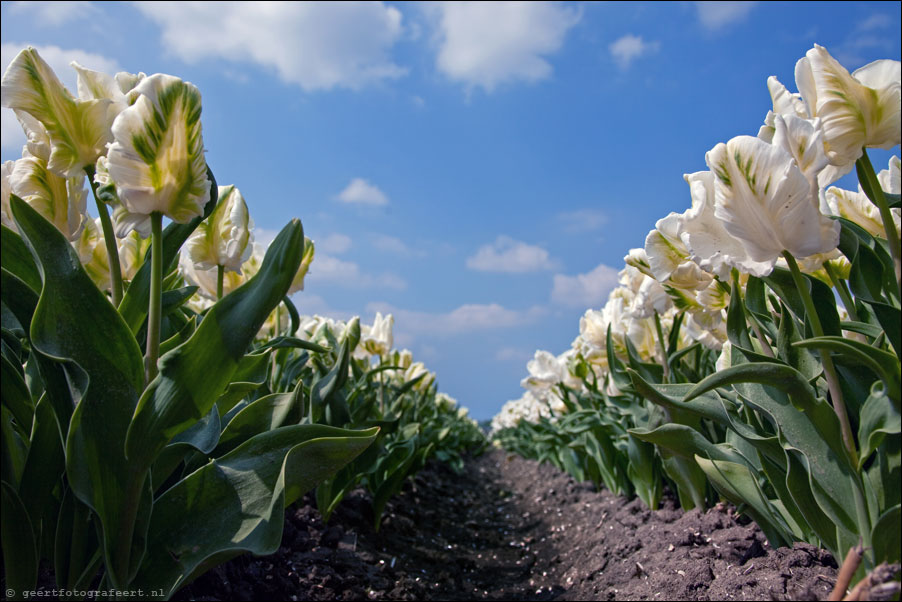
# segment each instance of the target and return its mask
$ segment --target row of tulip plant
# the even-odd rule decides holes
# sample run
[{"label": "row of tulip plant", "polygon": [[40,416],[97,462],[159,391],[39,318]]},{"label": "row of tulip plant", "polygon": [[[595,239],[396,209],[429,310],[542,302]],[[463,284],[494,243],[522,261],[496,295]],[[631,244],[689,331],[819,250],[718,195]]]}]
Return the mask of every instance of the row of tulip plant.
[{"label": "row of tulip plant", "polygon": [[[619,284],[601,310],[587,310],[572,348],[558,356],[540,350],[529,364],[524,397],[508,403],[493,421],[494,440],[509,450],[555,464],[580,479],[589,479],[619,494],[637,494],[652,510],[658,506],[665,484],[675,491],[683,508],[706,507],[724,498],[756,520],[774,547],[802,540],[826,547],[839,559],[862,540],[867,566],[900,560],[900,240],[900,159],[892,156],[887,169],[875,174],[865,148],[892,149],[900,144],[900,62],[879,60],[850,74],[823,47],[815,46],[795,66],[797,93],[791,93],[773,76],[767,83],[774,104],[757,136],[741,136],[717,145],[705,155],[709,170],[683,176],[690,187],[691,208],[659,220],[641,247],[627,254]],[[830,184],[856,168],[859,190],[844,190]]]},{"label": "row of tulip plant", "polygon": [[[152,591],[162,599],[213,566],[241,553],[269,554],[280,545],[285,507],[312,489],[326,515],[352,486],[367,486],[373,493],[377,516],[408,475],[433,456],[459,465],[463,449],[479,450],[485,438],[463,408],[436,391],[433,376],[407,352],[392,351],[390,315],[372,327],[299,316],[288,296],[302,289],[315,249],[294,218],[265,250],[255,242],[246,203],[236,186],[218,186],[204,156],[200,93],[194,85],[169,75],[102,74],[73,63],[78,75],[77,97],[71,94],[32,47],[18,53],[2,78],[3,104],[15,111],[28,139],[21,159],[2,165],[2,360],[2,480],[2,546],[7,595],[22,597],[35,588],[40,563],[50,563],[61,591],[100,589],[117,598]],[[88,216],[86,179],[96,205],[97,219]]]}]

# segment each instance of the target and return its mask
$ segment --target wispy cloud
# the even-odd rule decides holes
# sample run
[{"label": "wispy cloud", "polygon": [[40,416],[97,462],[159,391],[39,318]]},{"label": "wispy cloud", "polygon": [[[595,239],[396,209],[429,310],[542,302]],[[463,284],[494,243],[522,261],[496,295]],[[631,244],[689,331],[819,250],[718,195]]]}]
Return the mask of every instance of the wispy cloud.
[{"label": "wispy cloud", "polygon": [[857,22],[841,43],[830,49],[831,52],[838,61],[851,71],[876,58],[874,54],[890,54],[893,50],[898,30],[898,19],[884,13],[875,13]]},{"label": "wispy cloud", "polygon": [[366,311],[375,312],[390,313],[394,315],[396,328],[414,335],[454,335],[494,329],[502,329],[520,327],[535,322],[548,313],[545,308],[537,306],[524,310],[509,309],[499,304],[465,304],[447,312],[428,312],[403,309],[386,303],[369,303]]},{"label": "wispy cloud", "polygon": [[387,205],[389,201],[388,197],[376,186],[362,178],[354,178],[336,197],[339,201],[347,203],[376,206],[380,206]]},{"label": "wispy cloud", "polygon": [[381,234],[373,234],[371,237],[373,247],[380,251],[397,254],[406,254],[410,252],[410,250],[406,244],[400,239],[393,236]]},{"label": "wispy cloud", "polygon": [[554,303],[570,307],[600,307],[605,301],[610,293],[618,284],[618,270],[604,264],[600,264],[590,272],[573,276],[562,274],[554,275],[551,297]]},{"label": "wispy cloud", "polygon": [[631,34],[626,34],[609,45],[609,51],[612,58],[619,67],[624,70],[628,69],[632,62],[636,59],[655,52],[659,49],[660,44],[657,41],[645,42],[642,37]]},{"label": "wispy cloud", "polygon": [[515,273],[522,273],[554,269],[557,264],[551,260],[547,251],[541,247],[528,244],[503,235],[498,237],[494,243],[480,247],[475,254],[466,260],[467,267],[474,270],[481,271]]},{"label": "wispy cloud", "polygon": [[93,2],[73,0],[71,1],[55,1],[29,2],[19,1],[10,3],[10,11],[15,14],[32,13],[37,23],[44,24],[56,27],[76,20],[90,18],[100,12]]},{"label": "wispy cloud", "polygon": [[741,21],[745,20],[752,10],[758,3],[754,1],[700,1],[695,3],[699,20],[704,28],[714,31]]},{"label": "wispy cloud", "polygon": [[495,352],[494,357],[496,361],[524,364],[532,358],[533,352],[527,349],[512,347],[502,347]]},{"label": "wispy cloud", "polygon": [[439,2],[427,5],[426,9],[436,22],[438,50],[436,65],[438,70],[452,80],[464,84],[469,90],[479,87],[491,93],[498,85],[518,81],[534,82],[548,78],[554,69],[546,58],[561,49],[567,33],[581,18],[580,12],[556,2]]},{"label": "wispy cloud", "polygon": [[306,282],[336,285],[348,288],[377,288],[403,290],[407,289],[407,282],[400,276],[392,272],[371,273],[363,271],[357,263],[350,261],[345,261],[324,253],[317,253],[306,278]]},{"label": "wispy cloud", "polygon": [[164,47],[187,62],[214,59],[254,63],[271,69],[285,82],[298,85],[306,91],[327,90],[338,87],[357,90],[369,85],[403,76],[408,70],[394,63],[390,56],[392,48],[403,37],[402,14],[398,9],[380,2],[288,2],[258,3],[246,2],[224,3],[154,1],[134,3],[146,16],[161,26]]},{"label": "wispy cloud", "polygon": [[351,238],[346,235],[338,233],[333,233],[323,238],[319,241],[315,241],[317,250],[327,253],[341,254],[349,250],[353,244]]},{"label": "wispy cloud", "polygon": [[608,221],[608,217],[602,211],[594,209],[582,209],[558,214],[556,218],[562,225],[565,231],[575,233],[596,231],[602,228]]}]

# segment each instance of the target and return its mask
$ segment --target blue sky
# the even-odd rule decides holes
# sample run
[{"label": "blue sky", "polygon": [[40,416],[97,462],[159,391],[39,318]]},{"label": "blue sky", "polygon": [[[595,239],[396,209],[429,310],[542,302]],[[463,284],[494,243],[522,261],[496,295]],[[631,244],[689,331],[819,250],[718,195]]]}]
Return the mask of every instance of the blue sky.
[{"label": "blue sky", "polygon": [[[304,291],[294,299],[302,312],[371,320],[376,310],[395,314],[395,346],[407,347],[437,375],[439,385],[481,420],[493,416],[507,400],[519,397],[525,365],[537,348],[562,353],[578,333],[578,319],[587,308],[602,306],[630,247],[640,246],[657,219],[691,204],[682,174],[705,169],[705,152],[737,135],[756,134],[770,106],[765,79],[774,74],[794,92],[794,65],[815,42],[824,46],[850,70],[880,58],[900,59],[900,2],[493,3],[344,3],[337,4],[2,2],[2,59],[4,68],[21,48],[33,44],[73,91],[72,59],[96,70],[174,74],[197,85],[203,94],[203,131],[208,161],[221,184],[235,184],[243,193],[262,240],[269,240],[291,217],[300,217],[318,252]],[[2,159],[17,159],[24,140],[9,109],[2,109]],[[871,154],[878,169],[886,166],[888,152]]]}]

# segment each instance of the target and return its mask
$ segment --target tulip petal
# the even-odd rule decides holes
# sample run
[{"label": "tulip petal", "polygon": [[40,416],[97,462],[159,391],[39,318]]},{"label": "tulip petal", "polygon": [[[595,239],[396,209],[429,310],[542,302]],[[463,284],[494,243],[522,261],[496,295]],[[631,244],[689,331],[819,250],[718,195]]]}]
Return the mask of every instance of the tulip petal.
[{"label": "tulip petal", "polygon": [[207,178],[200,119],[201,97],[196,87],[173,76],[157,74],[143,80],[133,91],[140,94],[134,104],[122,111],[113,123],[114,142],[110,145],[108,157],[109,174],[117,186],[119,198],[130,212],[145,214],[160,212],[179,223],[184,223],[201,214],[210,194],[210,183]]},{"label": "tulip petal", "polygon": [[38,54],[34,48],[29,47],[19,53],[8,68],[2,79],[3,106],[28,113],[43,124],[50,136],[51,150],[48,167],[54,173],[67,177],[73,177],[87,165],[95,163],[98,157],[104,154],[110,138],[107,119],[109,100],[76,100],[62,84],[49,66]]},{"label": "tulip petal", "polygon": [[714,183],[714,174],[709,171],[683,175],[689,185],[692,198],[692,208],[685,212],[680,236],[690,253],[690,258],[707,271],[729,282],[731,267],[735,267],[746,273],[757,276],[767,275],[773,268],[773,261],[756,261],[750,258],[744,246],[725,229],[723,223],[715,216]]},{"label": "tulip petal", "polygon": [[740,240],[754,261],[775,262],[785,249],[799,258],[830,251],[838,245],[839,225],[818,212],[810,184],[789,154],[785,150],[749,136],[739,136],[724,144],[719,144],[706,155],[706,161],[715,174],[715,216],[722,221],[725,229]]}]

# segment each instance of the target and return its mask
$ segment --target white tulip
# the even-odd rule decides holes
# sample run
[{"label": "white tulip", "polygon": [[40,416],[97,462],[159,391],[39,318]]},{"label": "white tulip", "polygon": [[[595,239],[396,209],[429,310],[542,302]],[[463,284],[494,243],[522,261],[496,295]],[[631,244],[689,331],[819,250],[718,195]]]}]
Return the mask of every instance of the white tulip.
[{"label": "white tulip", "polygon": [[137,97],[134,103],[119,114],[112,125],[114,141],[109,147],[108,158],[109,173],[116,185],[119,199],[130,212],[144,214],[159,212],[180,223],[185,223],[202,214],[210,194],[200,121],[201,97],[196,87],[175,77],[162,74],[156,74],[141,81],[133,90]]},{"label": "white tulip", "polygon": [[729,282],[731,268],[736,267],[742,272],[758,276],[767,275],[772,269],[772,263],[756,261],[751,258],[743,245],[725,229],[723,222],[715,216],[715,195],[714,174],[709,171],[683,175],[689,185],[692,202],[691,208],[682,214],[683,219],[680,236],[690,254],[690,258],[706,271],[715,275]]},{"label": "white tulip", "polygon": [[900,104],[902,100],[902,62],[890,60],[878,60],[850,73],[821,46],[815,45],[796,65],[796,81],[811,117],[819,117],[823,122],[826,154],[832,164],[843,165],[853,162],[861,156],[863,147],[891,148],[900,143]]},{"label": "white tulip", "polygon": [[85,166],[92,165],[106,152],[106,145],[111,140],[108,117],[108,109],[111,101],[107,99],[77,100],[62,84],[54,72],[33,47],[29,47],[19,53],[7,69],[2,79],[2,90],[3,106],[27,113],[42,124],[49,134],[50,154],[47,158],[47,168],[56,175],[63,177],[74,177],[80,174]]},{"label": "white tulip", "polygon": [[253,248],[252,221],[249,215],[245,201],[239,190],[234,186],[219,186],[219,195],[217,204],[212,213],[203,221],[198,226],[186,241],[185,246],[189,256],[200,268],[211,269],[221,265],[225,271],[241,272],[241,265],[249,258]]},{"label": "white tulip", "polygon": [[706,161],[715,175],[715,216],[722,221],[725,230],[740,241],[753,261],[765,263],[769,268],[761,275],[769,273],[783,251],[789,251],[793,256],[801,258],[834,250],[839,242],[839,224],[820,213],[809,182],[790,154],[783,149],[750,136],[738,136],[724,144],[719,144],[706,154]]}]

